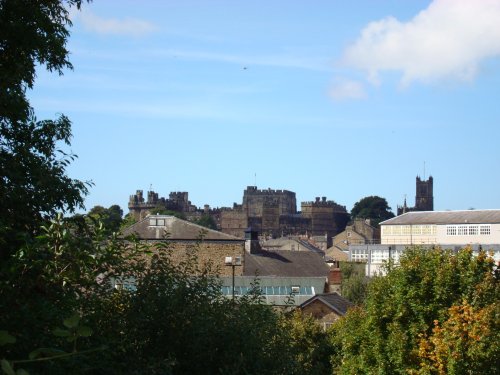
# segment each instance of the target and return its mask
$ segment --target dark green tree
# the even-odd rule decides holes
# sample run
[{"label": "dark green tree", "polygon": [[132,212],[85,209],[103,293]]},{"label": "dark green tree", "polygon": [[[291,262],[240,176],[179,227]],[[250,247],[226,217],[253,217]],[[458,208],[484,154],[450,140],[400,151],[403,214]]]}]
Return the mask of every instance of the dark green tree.
[{"label": "dark green tree", "polygon": [[217,230],[217,226],[215,221],[212,216],[208,215],[204,214],[206,215],[202,215],[199,219],[195,220],[194,219],[194,223],[205,227],[213,230]]},{"label": "dark green tree", "polygon": [[60,149],[60,143],[69,145],[71,137],[71,125],[67,116],[61,115],[55,120],[38,121],[26,97],[26,91],[33,88],[37,65],[62,74],[63,69],[72,67],[68,59],[67,40],[71,23],[69,17],[69,6],[81,6],[82,0],[42,0],[38,1],[18,0],[1,0],[0,6],[0,194],[2,198],[0,204],[0,260],[8,257],[20,243],[27,238],[32,238],[36,229],[45,217],[53,217],[57,211],[72,211],[78,207],[83,207],[83,197],[87,192],[87,183],[67,177],[65,168],[76,157]]},{"label": "dark green tree", "polygon": [[88,212],[87,217],[91,220],[91,224],[95,225],[100,222],[103,226],[106,233],[110,234],[119,231],[122,223],[123,210],[117,205],[113,205],[108,208],[104,208],[103,206],[96,205]]},{"label": "dark green tree", "polygon": [[379,223],[390,218],[394,217],[394,215],[391,211],[391,207],[388,206],[386,199],[378,196],[368,196],[355,203],[351,211],[351,215],[352,219],[359,218],[370,219],[373,226],[378,226]]}]

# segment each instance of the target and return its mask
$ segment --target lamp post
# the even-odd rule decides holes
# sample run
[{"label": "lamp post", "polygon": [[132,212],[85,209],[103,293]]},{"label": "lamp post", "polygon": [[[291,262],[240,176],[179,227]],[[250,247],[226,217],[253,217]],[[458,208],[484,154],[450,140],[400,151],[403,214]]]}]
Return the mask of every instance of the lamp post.
[{"label": "lamp post", "polygon": [[232,298],[234,301],[235,293],[235,267],[240,266],[242,266],[241,257],[239,256],[235,257],[227,256],[225,258],[225,266],[229,266],[232,267]]}]

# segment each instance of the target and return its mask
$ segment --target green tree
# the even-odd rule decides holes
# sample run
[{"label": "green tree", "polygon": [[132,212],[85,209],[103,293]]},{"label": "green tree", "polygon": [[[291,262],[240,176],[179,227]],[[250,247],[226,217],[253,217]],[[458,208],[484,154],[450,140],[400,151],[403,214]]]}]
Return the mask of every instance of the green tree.
[{"label": "green tree", "polygon": [[61,74],[65,68],[71,68],[66,47],[67,40],[71,24],[68,10],[70,6],[80,7],[82,0],[42,0],[38,1],[4,0],[0,2],[0,168],[1,174],[0,195],[2,199],[0,205],[0,259],[6,259],[25,238],[31,238],[43,219],[48,216],[53,217],[57,211],[72,210],[78,207],[83,207],[83,197],[87,192],[87,184],[67,177],[65,169],[75,157],[59,149],[60,142],[69,145],[71,137],[71,125],[67,116],[61,115],[55,120],[38,121],[26,97],[26,91],[34,86],[36,66],[41,66]]},{"label": "green tree", "polygon": [[[337,323],[335,330],[339,334],[331,336],[338,354],[334,362],[341,374],[385,373],[400,374],[416,373],[427,360],[419,350],[421,339],[430,335],[435,324],[447,326],[446,322],[450,317],[452,306],[459,305],[465,300],[475,309],[486,308],[500,300],[500,290],[498,286],[498,272],[491,257],[482,251],[478,256],[473,255],[471,249],[463,249],[457,254],[447,250],[409,247],[400,259],[400,264],[387,269],[387,275],[374,278],[370,284],[366,301],[363,307],[348,314]],[[490,356],[482,362],[496,363],[495,354],[490,352]]]},{"label": "green tree", "polygon": [[104,208],[103,206],[96,205],[88,212],[87,217],[91,220],[92,224],[102,223],[107,233],[110,234],[119,231],[122,223],[123,210],[117,205],[113,205],[108,208]]},{"label": "green tree", "polygon": [[371,219],[371,224],[374,226],[378,226],[379,223],[390,218],[394,217],[394,215],[391,211],[391,207],[388,206],[386,199],[378,196],[368,196],[355,203],[351,211],[351,216],[353,219],[356,218]]},{"label": "green tree", "polygon": [[215,221],[212,216],[205,214],[198,219],[194,220],[194,223],[205,227],[213,230],[217,230],[217,226]]},{"label": "green tree", "polygon": [[340,267],[342,274],[342,285],[341,283],[342,296],[351,302],[358,305],[364,303],[367,295],[370,278],[365,275],[365,263],[341,262]]}]

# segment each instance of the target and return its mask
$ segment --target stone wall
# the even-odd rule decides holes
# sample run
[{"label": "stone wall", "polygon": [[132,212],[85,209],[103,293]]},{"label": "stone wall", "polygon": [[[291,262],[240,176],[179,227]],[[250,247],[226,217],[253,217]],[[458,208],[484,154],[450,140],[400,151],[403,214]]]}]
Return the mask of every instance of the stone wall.
[{"label": "stone wall", "polygon": [[317,300],[302,308],[302,313],[311,315],[314,318],[320,323],[331,323],[335,321],[340,318],[340,316],[327,307],[325,304]]},{"label": "stone wall", "polygon": [[[194,241],[178,241],[172,240],[167,242],[169,251],[171,249],[171,256],[174,264],[179,264],[187,259],[188,253],[195,252],[199,268],[203,268],[206,264],[211,263],[214,272],[218,271],[219,276],[232,276],[232,267],[224,265],[225,257],[230,256],[234,258],[239,256],[244,264],[244,241],[204,241],[197,243]],[[235,267],[235,275],[240,277],[243,273],[243,266],[239,267]]]}]

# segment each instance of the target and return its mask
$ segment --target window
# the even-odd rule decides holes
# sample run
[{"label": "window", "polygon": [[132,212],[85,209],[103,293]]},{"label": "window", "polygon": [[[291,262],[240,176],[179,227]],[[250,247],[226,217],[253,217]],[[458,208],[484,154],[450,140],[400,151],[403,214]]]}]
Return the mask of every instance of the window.
[{"label": "window", "polygon": [[489,225],[481,225],[480,228],[480,234],[483,235],[490,235],[491,231],[491,226]]},{"label": "window", "polygon": [[446,234],[452,236],[457,235],[457,227],[453,225],[449,225],[446,227],[447,231]]},{"label": "window", "polygon": [[163,218],[150,218],[149,223],[150,226],[160,226],[164,227],[165,225],[165,219]]},{"label": "window", "polygon": [[469,235],[473,236],[476,235],[491,235],[491,225],[447,225],[446,228],[446,235],[462,235],[464,236]]}]

